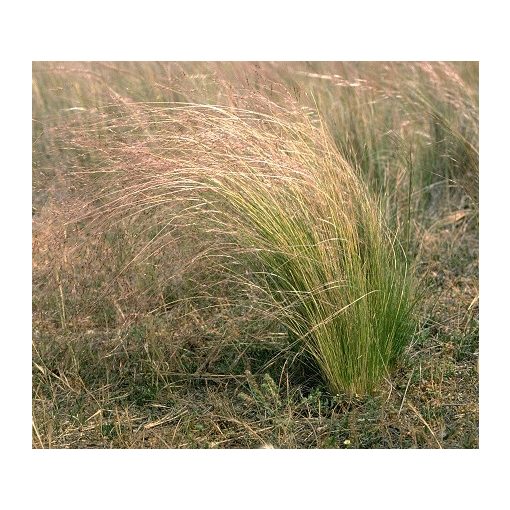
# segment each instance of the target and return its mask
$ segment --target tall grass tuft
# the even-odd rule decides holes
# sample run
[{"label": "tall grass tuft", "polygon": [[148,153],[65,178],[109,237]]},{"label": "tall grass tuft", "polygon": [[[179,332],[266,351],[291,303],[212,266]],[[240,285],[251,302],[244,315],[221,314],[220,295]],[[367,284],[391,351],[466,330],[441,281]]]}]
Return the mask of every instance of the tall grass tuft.
[{"label": "tall grass tuft", "polygon": [[[256,296],[261,309],[271,310],[293,338],[297,339],[313,357],[327,384],[333,393],[365,394],[373,390],[388,373],[409,341],[413,331],[412,306],[412,272],[399,241],[400,234],[389,230],[376,201],[358,174],[340,153],[316,112],[299,108],[290,102],[284,107],[258,96],[249,98],[249,108],[179,103],[151,104],[130,103],[115,108],[110,120],[106,108],[94,128],[108,130],[108,144],[103,143],[105,138],[81,126],[70,137],[81,155],[85,150],[98,157],[93,172],[101,192],[96,195],[94,224],[103,229],[121,219],[150,223],[151,212],[164,212],[166,221],[155,237],[178,243],[177,230],[212,239],[196,256],[206,260],[228,280]],[[150,254],[151,240],[139,255]]]}]

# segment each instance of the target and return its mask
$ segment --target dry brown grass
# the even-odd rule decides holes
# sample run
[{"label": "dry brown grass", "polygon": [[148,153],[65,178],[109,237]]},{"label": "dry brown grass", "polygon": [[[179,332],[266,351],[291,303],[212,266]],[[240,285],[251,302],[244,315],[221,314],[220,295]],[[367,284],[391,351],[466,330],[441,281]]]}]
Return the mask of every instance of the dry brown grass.
[{"label": "dry brown grass", "polygon": [[[309,447],[472,448],[478,446],[478,240],[476,174],[471,160],[459,158],[464,146],[454,133],[461,133],[472,145],[477,127],[477,103],[473,98],[475,75],[472,65],[421,65],[319,64],[118,64],[36,64],[34,70],[34,207],[33,254],[34,272],[33,415],[34,447],[116,447],[125,448],[164,447]],[[307,108],[319,107],[340,148],[380,197],[380,203],[392,225],[403,225],[408,195],[405,152],[413,146],[412,241],[427,292],[420,311],[419,329],[398,371],[373,395],[362,400],[330,395],[300,351],[289,347],[284,331],[271,315],[261,318],[247,294],[238,302],[239,288],[225,283],[210,287],[218,276],[196,253],[206,249],[215,235],[197,242],[196,233],[177,227],[165,240],[155,240],[150,258],[136,257],[166,221],[155,212],[153,232],[142,222],[123,217],[106,233],[99,214],[92,229],[88,223],[68,223],[79,211],[84,216],[98,213],[98,205],[83,190],[96,194],[109,182],[108,175],[82,173],[119,167],[115,142],[123,139],[123,156],[141,175],[144,164],[157,171],[162,161],[156,156],[160,140],[150,129],[151,109],[131,103],[142,100],[196,101],[256,109],[253,90],[266,94],[276,103],[287,96],[280,83],[286,83],[292,100]],[[105,132],[111,119],[117,117],[108,157],[68,149],[79,144],[88,151],[104,142],[97,134]],[[426,105],[431,97],[441,106],[442,119]],[[418,98],[403,94],[419,87],[428,92]],[[95,118],[96,123],[85,137],[83,129]],[[110,105],[102,116],[98,106]],[[88,111],[64,110],[79,106]],[[150,145],[138,143],[143,135]],[[128,132],[136,118],[137,129]],[[125,194],[119,203],[129,203]]]}]

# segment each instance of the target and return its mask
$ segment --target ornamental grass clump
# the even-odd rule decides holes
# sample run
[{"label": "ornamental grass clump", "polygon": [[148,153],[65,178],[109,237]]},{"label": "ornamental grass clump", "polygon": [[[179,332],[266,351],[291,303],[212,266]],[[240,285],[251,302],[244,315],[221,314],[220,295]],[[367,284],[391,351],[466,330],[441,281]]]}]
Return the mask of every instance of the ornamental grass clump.
[{"label": "ornamental grass clump", "polygon": [[[298,340],[311,355],[332,392],[362,395],[372,391],[388,373],[410,340],[413,331],[412,310],[412,274],[399,240],[399,232],[389,232],[377,203],[356,171],[342,156],[315,112],[291,106],[284,108],[266,100],[251,98],[250,108],[188,104],[125,104],[114,109],[110,120],[106,108],[94,129],[104,129],[108,136],[87,136],[87,129],[74,134],[74,144],[95,154],[98,162],[93,171],[101,192],[96,195],[96,224],[103,227],[127,216],[134,221],[149,221],[151,212],[165,213],[166,222],[158,232],[158,241],[178,242],[177,230],[199,238],[209,236],[211,240],[196,256],[206,258],[215,271],[258,298],[261,309],[271,310],[293,338]],[[150,255],[152,240],[143,251]]]}]

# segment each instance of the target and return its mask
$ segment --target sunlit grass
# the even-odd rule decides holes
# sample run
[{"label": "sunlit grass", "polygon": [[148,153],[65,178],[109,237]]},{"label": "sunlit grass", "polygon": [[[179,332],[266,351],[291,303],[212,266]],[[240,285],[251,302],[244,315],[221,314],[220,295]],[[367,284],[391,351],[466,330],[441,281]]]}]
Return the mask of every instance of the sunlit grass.
[{"label": "sunlit grass", "polygon": [[[176,447],[209,446],[343,447],[351,440],[354,447],[472,447],[477,444],[478,270],[478,64],[474,62],[36,62],[33,66],[33,234],[34,410],[35,446],[107,445]],[[253,398],[258,381],[274,381],[265,398]],[[462,403],[462,419],[449,412]],[[200,430],[194,428],[197,413],[202,417]],[[329,390],[317,377],[318,369]]]},{"label": "sunlit grass", "polygon": [[[364,394],[372,390],[390,370],[412,335],[412,272],[399,241],[402,233],[389,231],[375,200],[359,176],[340,154],[318,116],[278,106],[259,97],[259,110],[189,104],[131,105],[116,121],[114,150],[107,147],[91,147],[85,137],[83,146],[110,154],[104,174],[108,190],[97,197],[104,204],[96,210],[97,221],[106,226],[117,219],[144,214],[155,209],[166,211],[167,222],[158,235],[164,237],[177,225],[215,234],[215,240],[204,252],[197,254],[222,267],[225,277],[242,282],[252,292],[255,285],[266,309],[272,309],[289,332],[311,353],[330,388],[334,393]],[[148,130],[146,142],[132,147],[130,128]],[[147,125],[139,125],[143,117]]]}]

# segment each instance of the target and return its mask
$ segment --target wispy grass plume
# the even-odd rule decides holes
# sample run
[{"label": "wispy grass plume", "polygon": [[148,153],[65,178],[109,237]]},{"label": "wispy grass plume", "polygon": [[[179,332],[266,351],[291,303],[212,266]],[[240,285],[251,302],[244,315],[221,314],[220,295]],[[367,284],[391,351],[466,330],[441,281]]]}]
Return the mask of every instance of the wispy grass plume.
[{"label": "wispy grass plume", "polygon": [[[262,309],[271,310],[293,338],[302,343],[315,360],[326,382],[333,393],[365,394],[371,391],[390,370],[409,341],[413,330],[412,309],[412,272],[399,241],[400,234],[389,230],[375,200],[358,174],[340,153],[316,112],[289,104],[284,107],[254,95],[246,107],[234,107],[180,103],[148,104],[137,103],[125,104],[108,118],[108,109],[104,109],[92,137],[82,125],[72,134],[74,146],[97,157],[95,185],[102,190],[96,195],[94,223],[103,229],[121,219],[150,223],[151,212],[164,213],[166,221],[155,237],[175,242],[175,229],[193,232],[197,239],[207,236],[212,240],[196,253],[226,278],[257,295]],[[98,133],[98,129],[108,130],[108,145]],[[152,250],[150,241],[138,255],[144,256]]]}]

